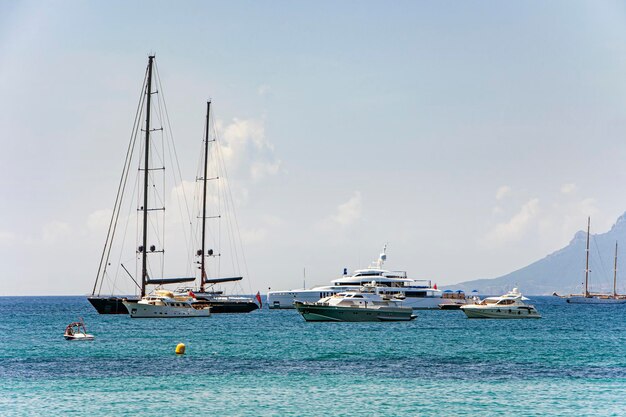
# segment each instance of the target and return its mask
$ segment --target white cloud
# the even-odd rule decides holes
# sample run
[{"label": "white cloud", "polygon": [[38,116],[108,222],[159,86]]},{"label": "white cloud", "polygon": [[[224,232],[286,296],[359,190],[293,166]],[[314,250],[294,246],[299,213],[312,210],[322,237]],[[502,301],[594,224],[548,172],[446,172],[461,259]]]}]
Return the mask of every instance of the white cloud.
[{"label": "white cloud", "polygon": [[266,139],[264,125],[263,121],[252,119],[244,120],[235,118],[230,124],[224,125],[220,120],[216,123],[218,130],[222,132],[221,151],[228,170],[234,172],[248,167],[248,175],[255,181],[269,175],[275,175],[280,171],[281,161],[275,158],[274,151],[274,145]]},{"label": "white cloud", "polygon": [[530,200],[522,206],[519,212],[514,215],[506,222],[497,224],[494,229],[489,232],[484,239],[487,243],[496,245],[518,240],[523,236],[539,212],[539,200],[535,198]]},{"label": "white cloud", "polygon": [[362,209],[361,194],[357,191],[348,201],[338,206],[337,212],[330,218],[339,225],[345,227],[349,226],[353,224],[361,218]]},{"label": "white cloud", "polygon": [[506,185],[498,188],[498,189],[496,192],[496,200],[500,201],[501,200],[511,193],[511,187]]},{"label": "white cloud", "polygon": [[91,213],[87,219],[87,228],[91,231],[97,231],[106,230],[106,229],[110,223],[112,213],[112,209],[102,209]]},{"label": "white cloud", "polygon": [[265,96],[269,94],[271,94],[271,88],[269,85],[265,84],[258,86],[257,93],[261,96]]},{"label": "white cloud", "polygon": [[16,240],[16,236],[14,233],[5,231],[0,231],[0,244],[6,244],[4,245],[13,244]]},{"label": "white cloud", "polygon": [[319,227],[324,230],[331,230],[337,227],[346,228],[357,222],[362,217],[362,206],[361,193],[357,190],[350,199],[344,203],[340,204],[336,209],[335,213],[329,216],[318,223]]},{"label": "white cloud", "polygon": [[43,242],[48,244],[55,243],[62,240],[71,234],[71,229],[69,224],[59,221],[55,221],[44,225],[42,238]]},{"label": "white cloud", "polygon": [[257,181],[267,176],[274,175],[278,173],[280,168],[280,161],[272,163],[273,162],[255,162],[251,165],[250,170],[251,176],[254,181]]},{"label": "white cloud", "polygon": [[264,228],[258,228],[254,229],[246,229],[241,231],[241,238],[244,245],[250,245],[265,242],[268,234],[267,230]]},{"label": "white cloud", "polygon": [[577,190],[577,186],[573,183],[563,184],[560,190],[562,194],[570,194],[576,191]]}]

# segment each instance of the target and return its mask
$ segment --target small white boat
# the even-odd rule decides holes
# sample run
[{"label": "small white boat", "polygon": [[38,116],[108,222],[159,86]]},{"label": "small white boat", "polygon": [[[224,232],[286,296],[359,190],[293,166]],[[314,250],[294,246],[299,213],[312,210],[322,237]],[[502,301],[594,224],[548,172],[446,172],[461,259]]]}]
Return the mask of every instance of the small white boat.
[{"label": "small white boat", "polygon": [[363,286],[360,291],[348,291],[325,297],[314,303],[297,301],[293,304],[306,321],[333,321],[356,322],[387,321],[408,321],[416,318],[411,307],[404,307],[402,300],[393,297],[381,295],[375,282],[371,284]]},{"label": "small white boat", "polygon": [[67,326],[65,330],[64,337],[67,340],[94,340],[94,336],[86,333],[86,328],[84,323],[81,318],[81,322],[75,322],[71,323]]},{"label": "small white boat", "polygon": [[145,296],[140,300],[136,301],[124,300],[123,302],[132,318],[170,318],[193,317],[210,317],[210,304],[205,301],[200,301],[190,296],[175,296],[171,291],[165,290],[158,290],[153,294]]},{"label": "small white boat", "polygon": [[515,288],[506,294],[499,297],[489,297],[477,304],[470,304],[461,306],[461,310],[466,314],[468,318],[483,318],[506,319],[518,319],[541,318],[541,316],[534,306],[523,302],[529,299],[523,296],[516,287]]}]

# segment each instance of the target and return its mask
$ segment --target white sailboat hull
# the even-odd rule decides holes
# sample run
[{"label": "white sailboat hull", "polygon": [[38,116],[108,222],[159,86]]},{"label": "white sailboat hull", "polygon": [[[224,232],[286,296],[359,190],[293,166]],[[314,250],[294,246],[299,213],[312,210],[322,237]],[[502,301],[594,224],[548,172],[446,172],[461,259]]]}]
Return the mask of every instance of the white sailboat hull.
[{"label": "white sailboat hull", "polygon": [[566,298],[566,302],[574,304],[626,304],[626,298],[611,298],[604,296],[595,296],[585,297],[582,295],[573,295]]}]

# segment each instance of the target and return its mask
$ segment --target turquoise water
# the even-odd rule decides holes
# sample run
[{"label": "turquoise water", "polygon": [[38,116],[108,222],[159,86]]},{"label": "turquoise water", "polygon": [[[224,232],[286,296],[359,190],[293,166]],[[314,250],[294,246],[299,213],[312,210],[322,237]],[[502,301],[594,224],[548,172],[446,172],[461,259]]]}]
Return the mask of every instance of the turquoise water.
[{"label": "turquoise water", "polygon": [[[626,414],[626,306],[567,305],[561,298],[536,297],[532,300],[544,317],[540,320],[468,320],[461,311],[419,311],[416,321],[397,323],[307,323],[294,311],[258,311],[248,314],[218,315],[203,319],[131,319],[126,316],[98,315],[84,297],[0,297],[0,416],[69,415],[111,416],[272,415],[402,416],[413,415],[551,415],[620,416]],[[82,316],[96,340],[92,342],[68,342],[62,336],[66,324]],[[175,346],[182,341],[188,347],[186,356],[174,355]]]}]

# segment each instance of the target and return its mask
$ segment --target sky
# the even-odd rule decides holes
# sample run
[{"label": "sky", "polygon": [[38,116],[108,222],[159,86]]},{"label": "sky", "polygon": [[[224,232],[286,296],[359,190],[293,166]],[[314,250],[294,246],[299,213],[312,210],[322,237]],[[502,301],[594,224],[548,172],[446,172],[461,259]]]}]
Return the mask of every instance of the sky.
[{"label": "sky", "polygon": [[148,55],[155,53],[184,178],[194,181],[207,99],[211,99],[220,143],[229,151],[226,159],[248,271],[244,291],[301,288],[305,269],[307,285],[328,283],[344,270],[366,267],[387,243],[387,268],[444,285],[507,274],[564,247],[592,216],[592,232],[604,233],[626,209],[626,4],[615,1],[498,2],[494,1],[299,1],[166,2],[162,1],[20,1],[0,3],[0,295],[76,295],[90,293],[93,285],[138,100]]}]

